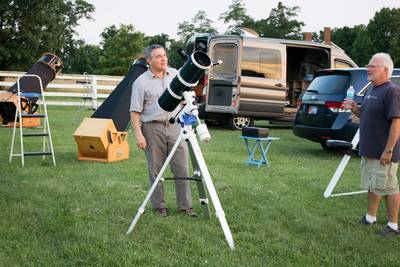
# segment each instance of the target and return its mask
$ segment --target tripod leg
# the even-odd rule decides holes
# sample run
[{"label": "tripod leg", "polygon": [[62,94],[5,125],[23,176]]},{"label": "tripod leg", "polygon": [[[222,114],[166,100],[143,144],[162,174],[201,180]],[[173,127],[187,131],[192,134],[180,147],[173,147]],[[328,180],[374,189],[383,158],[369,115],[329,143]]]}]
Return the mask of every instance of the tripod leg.
[{"label": "tripod leg", "polygon": [[139,208],[138,211],[132,221],[130,225],[126,234],[130,234],[135,226],[140,217],[144,212],[147,204],[155,190],[163,175],[170,162],[176,151],[176,150],[180,143],[183,137],[183,134],[181,133],[173,147],[171,151],[163,165],[160,171],[152,185],[142,204]]},{"label": "tripod leg", "polygon": [[205,162],[199,146],[195,134],[190,134],[188,140],[191,147],[196,160],[202,175],[206,186],[213,204],[216,211],[216,216],[219,220],[226,239],[230,248],[233,250],[234,248],[234,243],[232,235],[228,224],[226,220],[224,212],[221,205],[217,194],[209,173]]},{"label": "tripod leg", "polygon": [[329,183],[323,195],[326,198],[330,197],[334,189],[344,170],[350,159],[350,156],[346,155],[344,155],[332,178]]},{"label": "tripod leg", "polygon": [[195,157],[192,147],[189,142],[188,147],[191,159],[193,171],[193,178],[196,178],[196,183],[198,191],[200,203],[203,210],[203,212],[206,218],[211,218],[211,215],[208,203],[209,202],[207,196],[206,190],[203,181],[204,180],[201,172]]},{"label": "tripod leg", "polygon": [[[332,193],[335,188],[337,183],[341,177],[341,176],[351,157],[348,155],[344,155],[328,185],[324,193],[324,197],[327,198],[334,195],[332,194]],[[357,146],[359,142],[359,129],[358,129],[353,138],[351,143],[353,148],[354,150]],[[365,190],[361,191],[358,191],[346,193],[336,194],[335,195],[348,195],[361,193],[368,192]]]}]

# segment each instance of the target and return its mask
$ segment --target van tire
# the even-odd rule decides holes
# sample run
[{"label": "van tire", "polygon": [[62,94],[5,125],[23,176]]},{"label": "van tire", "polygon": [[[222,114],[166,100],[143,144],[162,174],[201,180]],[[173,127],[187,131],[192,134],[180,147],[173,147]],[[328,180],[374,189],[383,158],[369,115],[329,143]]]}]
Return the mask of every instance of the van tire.
[{"label": "van tire", "polygon": [[245,127],[249,127],[254,125],[254,118],[249,116],[230,116],[229,118],[228,116],[227,126],[232,130],[240,130],[244,128]]}]

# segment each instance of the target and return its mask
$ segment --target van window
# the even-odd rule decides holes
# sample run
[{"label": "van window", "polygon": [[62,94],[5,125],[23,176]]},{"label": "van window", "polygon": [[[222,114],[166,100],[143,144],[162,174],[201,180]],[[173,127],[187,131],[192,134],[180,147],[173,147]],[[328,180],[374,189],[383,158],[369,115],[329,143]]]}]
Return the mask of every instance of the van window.
[{"label": "van window", "polygon": [[345,94],[350,82],[350,74],[348,73],[340,73],[334,72],[336,73],[316,76],[310,85],[307,89],[307,91],[311,91],[318,92],[318,94]]},{"label": "van window", "polygon": [[221,43],[222,44],[216,44],[214,47],[214,52],[213,59],[216,61],[221,59],[223,63],[212,68],[212,73],[213,71],[214,75],[221,76],[228,78],[232,78],[236,77],[237,67],[238,57],[237,59],[238,53],[238,47],[234,44],[228,44],[230,43],[225,44]]},{"label": "van window", "polygon": [[242,70],[242,75],[245,76],[258,77],[274,79],[281,79],[281,58],[279,50],[264,49],[249,47],[244,47],[242,53],[242,62],[241,66]]},{"label": "van window", "polygon": [[349,63],[339,59],[335,59],[334,64],[334,68],[352,68],[353,66]]}]

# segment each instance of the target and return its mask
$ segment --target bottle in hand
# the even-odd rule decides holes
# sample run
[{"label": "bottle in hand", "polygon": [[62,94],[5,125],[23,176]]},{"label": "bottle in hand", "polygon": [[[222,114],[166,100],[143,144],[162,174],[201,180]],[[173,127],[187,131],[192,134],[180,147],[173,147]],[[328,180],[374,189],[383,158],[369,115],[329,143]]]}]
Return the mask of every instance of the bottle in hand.
[{"label": "bottle in hand", "polygon": [[343,103],[343,107],[346,109],[350,110],[352,107],[354,102],[354,98],[355,92],[354,88],[351,84],[350,87],[347,89],[346,96]]}]

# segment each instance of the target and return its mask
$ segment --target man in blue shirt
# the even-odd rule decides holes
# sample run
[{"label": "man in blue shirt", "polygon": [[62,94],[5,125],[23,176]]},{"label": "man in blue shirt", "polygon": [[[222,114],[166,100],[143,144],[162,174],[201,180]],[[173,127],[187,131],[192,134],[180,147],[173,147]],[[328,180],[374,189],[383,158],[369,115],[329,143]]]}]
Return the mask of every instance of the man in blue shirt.
[{"label": "man in blue shirt", "polygon": [[366,94],[361,107],[356,106],[352,101],[352,112],[360,118],[360,141],[359,143],[361,159],[361,184],[362,188],[368,190],[368,210],[366,215],[361,219],[361,223],[369,226],[375,224],[377,220],[377,213],[382,195],[385,199],[387,211],[388,224],[380,234],[382,236],[400,235],[398,227],[399,195],[399,186],[397,176],[398,163],[400,156],[399,142],[398,141],[400,134],[400,88],[389,80],[393,70],[393,63],[389,55],[384,53],[378,53],[372,57],[367,67],[368,79],[373,85],[372,89]]}]

